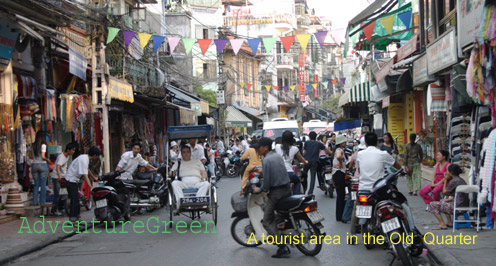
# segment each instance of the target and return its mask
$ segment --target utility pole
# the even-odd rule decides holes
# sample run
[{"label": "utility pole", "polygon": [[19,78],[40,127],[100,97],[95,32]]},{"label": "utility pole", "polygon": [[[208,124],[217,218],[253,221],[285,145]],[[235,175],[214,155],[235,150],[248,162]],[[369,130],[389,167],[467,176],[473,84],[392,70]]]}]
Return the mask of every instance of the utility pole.
[{"label": "utility pole", "polygon": [[[223,53],[221,53],[217,55],[218,63],[218,93],[222,94],[224,99],[224,103],[220,104],[218,104],[219,110],[219,119],[220,123],[219,127],[220,135],[224,139],[224,143],[229,144],[225,142],[229,139],[226,137],[225,128],[225,122],[226,118],[225,111],[226,107],[225,100],[226,82],[226,77],[224,72],[224,68]],[[222,31],[223,30],[219,28],[219,30],[218,34],[219,38],[223,38],[225,37]]]},{"label": "utility pole", "polygon": [[[108,120],[108,112],[107,101],[110,102],[110,96],[108,93],[107,83],[105,77],[106,64],[105,55],[105,47],[103,43],[104,37],[104,31],[102,26],[94,26],[92,29],[91,39],[92,51],[92,67],[94,68],[92,74],[92,103],[96,111],[101,113],[102,123],[103,141],[104,169],[105,173],[110,171],[110,144]],[[102,1],[94,1],[94,4],[99,8],[103,7]]]}]

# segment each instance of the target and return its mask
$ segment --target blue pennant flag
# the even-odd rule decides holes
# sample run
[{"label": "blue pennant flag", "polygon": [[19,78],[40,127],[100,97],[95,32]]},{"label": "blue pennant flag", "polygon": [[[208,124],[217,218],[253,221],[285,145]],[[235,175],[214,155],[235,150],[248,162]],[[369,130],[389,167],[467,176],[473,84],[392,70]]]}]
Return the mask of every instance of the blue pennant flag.
[{"label": "blue pennant flag", "polygon": [[155,35],[152,36],[152,37],[154,48],[154,53],[155,53],[164,41],[165,40],[165,36]]},{"label": "blue pennant flag", "polygon": [[248,43],[251,48],[254,55],[256,55],[259,45],[261,41],[261,38],[255,38],[253,39],[247,39]]},{"label": "blue pennant flag", "polygon": [[408,30],[410,27],[411,19],[412,15],[412,11],[411,10],[398,14],[398,17],[403,23],[406,27]]},{"label": "blue pennant flag", "polygon": [[307,93],[308,94],[312,93],[311,92],[312,86],[313,85],[310,84],[306,85]]}]

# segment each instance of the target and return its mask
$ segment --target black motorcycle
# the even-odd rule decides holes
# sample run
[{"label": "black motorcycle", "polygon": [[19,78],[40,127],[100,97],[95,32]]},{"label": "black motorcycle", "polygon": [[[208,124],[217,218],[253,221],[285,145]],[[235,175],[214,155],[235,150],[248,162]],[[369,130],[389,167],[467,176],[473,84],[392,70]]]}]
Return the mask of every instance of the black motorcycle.
[{"label": "black motorcycle", "polygon": [[[384,235],[384,239],[389,248],[393,251],[394,256],[393,260],[398,257],[404,265],[413,265],[412,256],[419,256],[422,252],[424,245],[422,236],[415,226],[413,232],[410,228],[410,224],[407,213],[409,209],[405,207],[407,203],[406,197],[398,190],[394,184],[400,174],[405,173],[401,168],[400,170],[387,176],[377,181],[370,192],[360,191],[358,193],[359,204],[356,207],[356,215],[359,220],[363,234],[371,234],[375,238],[376,235]],[[367,243],[366,247],[369,249],[373,247],[373,243]]]},{"label": "black motorcycle", "polygon": [[163,178],[165,171],[165,167],[161,167],[156,173],[155,171],[142,173],[137,173],[134,180],[122,180],[128,186],[130,199],[130,206],[132,215],[139,212],[144,208],[147,212],[151,212],[158,208],[164,207],[167,202],[168,196],[167,182]]},{"label": "black motorcycle", "polygon": [[324,186],[321,186],[321,188],[325,193],[327,195],[331,198],[333,198],[334,197],[333,192],[334,194],[335,187],[332,176],[332,166],[331,157],[326,155],[327,156],[320,156],[320,164],[319,171],[316,173],[320,176],[318,179],[319,181],[322,180],[324,181]]},{"label": "black motorcycle", "polygon": [[94,211],[97,220],[111,222],[122,218],[127,221],[130,221],[129,200],[129,185],[127,185],[121,180],[116,178],[120,176],[125,171],[113,171],[104,175],[99,179],[105,182],[103,186],[93,188],[91,193],[96,207]]},{"label": "black motorcycle", "polygon": [[241,160],[240,161],[241,155],[239,151],[235,153],[229,152],[228,153],[227,157],[229,161],[227,165],[226,163],[226,168],[225,172],[227,176],[231,178],[239,176],[242,165],[243,164]]}]

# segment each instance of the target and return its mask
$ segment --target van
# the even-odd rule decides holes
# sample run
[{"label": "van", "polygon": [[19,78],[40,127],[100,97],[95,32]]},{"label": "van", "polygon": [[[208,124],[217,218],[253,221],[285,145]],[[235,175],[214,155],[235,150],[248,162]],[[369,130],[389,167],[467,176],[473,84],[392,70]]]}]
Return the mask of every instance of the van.
[{"label": "van", "polygon": [[303,123],[302,130],[302,134],[304,135],[308,135],[311,131],[315,131],[318,135],[321,131],[325,131],[328,126],[328,124],[327,122],[323,122],[320,120],[311,120],[308,122]]},{"label": "van", "polygon": [[267,137],[273,139],[271,140],[275,140],[277,137],[281,137],[284,131],[288,130],[292,132],[295,137],[295,138],[299,139],[300,137],[299,132],[298,121],[294,120],[289,120],[286,118],[274,118],[276,119],[272,119],[272,121],[268,122],[264,122],[263,127],[263,137]]}]

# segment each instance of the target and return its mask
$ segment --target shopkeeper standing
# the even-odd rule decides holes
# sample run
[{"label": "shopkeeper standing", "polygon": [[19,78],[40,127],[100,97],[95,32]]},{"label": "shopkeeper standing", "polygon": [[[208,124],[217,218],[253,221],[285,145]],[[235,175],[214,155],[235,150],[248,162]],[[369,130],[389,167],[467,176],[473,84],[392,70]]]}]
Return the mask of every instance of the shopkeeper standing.
[{"label": "shopkeeper standing", "polygon": [[33,204],[38,206],[38,197],[40,187],[41,191],[39,202],[41,205],[45,204],[46,200],[47,179],[49,174],[49,171],[47,163],[51,163],[47,156],[46,151],[47,150],[46,133],[43,131],[38,131],[36,134],[35,142],[33,145],[33,162],[31,166],[31,170],[33,178],[35,183],[33,193]]}]

